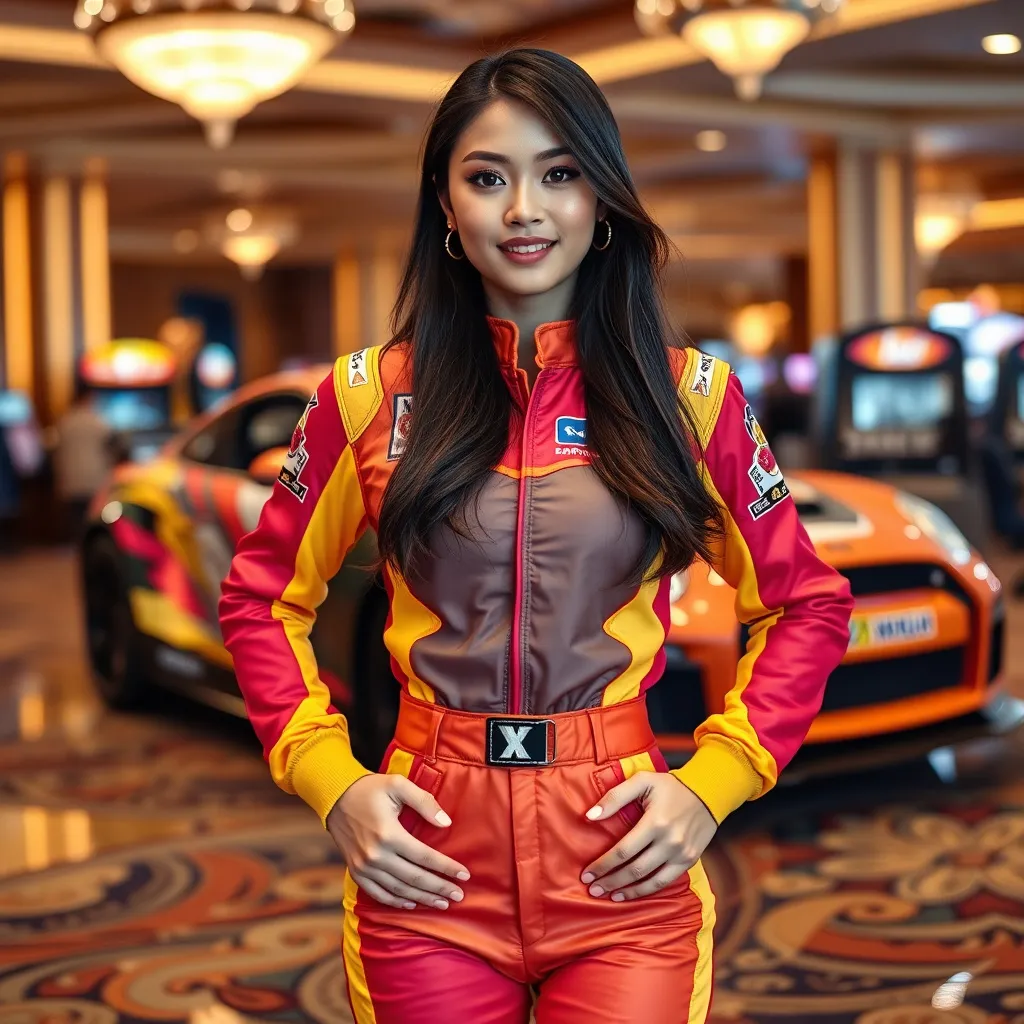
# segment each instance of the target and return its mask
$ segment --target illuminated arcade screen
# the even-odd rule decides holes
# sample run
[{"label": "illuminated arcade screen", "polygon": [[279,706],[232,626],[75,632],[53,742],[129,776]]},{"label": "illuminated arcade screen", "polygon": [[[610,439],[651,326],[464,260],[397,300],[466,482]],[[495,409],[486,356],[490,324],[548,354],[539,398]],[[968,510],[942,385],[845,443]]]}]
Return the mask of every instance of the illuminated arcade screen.
[{"label": "illuminated arcade screen", "polygon": [[954,382],[949,373],[918,374],[895,373],[891,374],[859,374],[852,381],[852,419],[855,430],[866,432],[881,430],[911,430],[935,427],[954,413]]},{"label": "illuminated arcade screen", "polygon": [[170,417],[169,400],[169,388],[153,389],[118,389],[98,390],[93,393],[97,409],[106,422],[115,430],[129,432],[161,429],[168,423]]}]

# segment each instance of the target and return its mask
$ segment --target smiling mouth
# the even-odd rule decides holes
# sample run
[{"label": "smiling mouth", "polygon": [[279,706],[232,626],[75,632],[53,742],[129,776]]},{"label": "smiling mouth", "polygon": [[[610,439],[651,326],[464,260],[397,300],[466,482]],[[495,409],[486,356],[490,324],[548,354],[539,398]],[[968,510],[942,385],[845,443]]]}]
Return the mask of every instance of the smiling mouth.
[{"label": "smiling mouth", "polygon": [[553,240],[548,242],[525,245],[500,245],[498,246],[502,251],[521,254],[529,254],[545,250],[556,244]]}]

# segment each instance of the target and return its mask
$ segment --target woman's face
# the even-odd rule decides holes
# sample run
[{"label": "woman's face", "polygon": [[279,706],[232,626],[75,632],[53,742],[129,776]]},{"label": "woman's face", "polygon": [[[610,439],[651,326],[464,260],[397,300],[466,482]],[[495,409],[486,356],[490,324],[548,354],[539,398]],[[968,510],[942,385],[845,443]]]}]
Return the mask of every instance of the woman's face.
[{"label": "woman's face", "polygon": [[504,98],[489,105],[464,131],[453,148],[449,165],[448,192],[440,197],[449,221],[458,230],[458,239],[452,239],[452,247],[457,253],[459,243],[488,286],[512,297],[539,296],[572,278],[593,242],[596,220],[604,216],[604,208],[582,175],[579,166],[562,141],[530,108]]}]

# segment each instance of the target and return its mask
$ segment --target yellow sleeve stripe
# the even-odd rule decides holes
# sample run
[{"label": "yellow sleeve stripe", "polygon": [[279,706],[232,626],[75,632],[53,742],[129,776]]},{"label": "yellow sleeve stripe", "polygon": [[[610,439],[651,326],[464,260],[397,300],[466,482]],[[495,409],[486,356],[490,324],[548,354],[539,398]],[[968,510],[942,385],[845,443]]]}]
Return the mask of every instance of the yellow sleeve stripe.
[{"label": "yellow sleeve stripe", "polygon": [[705,485],[724,511],[727,538],[722,545],[729,561],[717,567],[726,581],[737,587],[737,615],[741,622],[757,622],[750,635],[747,652],[738,662],[736,683],[726,695],[723,712],[709,717],[696,731],[697,752],[689,762],[674,773],[700,797],[719,822],[743,803],[770,789],[777,782],[778,768],[774,758],[762,745],[748,718],[742,695],[752,678],[756,663],[765,649],[770,629],[782,618],[783,609],[768,610],[761,601],[749,548],[706,470],[702,473]]},{"label": "yellow sleeve stripe", "polygon": [[334,384],[345,431],[349,444],[353,444],[370,424],[378,410],[383,396],[383,388],[380,375],[381,346],[363,350],[365,357],[363,364],[366,378],[366,383],[349,384],[349,367],[353,356],[343,356],[336,361],[334,371]]},{"label": "yellow sleeve stripe", "polygon": [[[343,539],[359,535],[365,515],[360,489],[348,483],[356,471],[352,447],[346,446],[318,500],[297,552],[294,575],[280,598],[272,603],[271,613],[282,625],[308,694],[299,704],[268,756],[272,776],[283,789],[294,790],[318,811],[330,800],[322,818],[345,789],[334,792],[338,779],[323,775],[316,766],[303,764],[313,753],[305,744],[314,738],[319,745],[325,742],[324,734],[314,735],[325,727],[348,749],[348,738],[343,716],[326,712],[330,702],[329,691],[320,678],[309,636],[315,616],[302,610],[319,607],[327,594],[326,581],[337,573],[344,555]],[[310,778],[315,791],[302,793],[297,775],[301,768]],[[349,748],[347,757],[356,764]]]}]

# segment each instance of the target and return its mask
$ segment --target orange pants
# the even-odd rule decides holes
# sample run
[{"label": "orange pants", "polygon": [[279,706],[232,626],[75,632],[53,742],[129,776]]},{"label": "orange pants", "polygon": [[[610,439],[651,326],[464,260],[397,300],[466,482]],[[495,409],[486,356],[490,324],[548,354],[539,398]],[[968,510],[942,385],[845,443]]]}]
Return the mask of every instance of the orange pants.
[{"label": "orange pants", "polygon": [[454,821],[450,829],[438,828],[406,808],[401,821],[418,839],[465,865],[473,877],[462,885],[465,899],[443,911],[418,906],[410,912],[378,904],[346,876],[343,952],[355,1024],[527,1024],[532,1009],[538,1024],[704,1024],[711,998],[714,900],[701,863],[658,894],[620,903],[590,896],[580,877],[586,865],[613,846],[637,821],[642,811],[635,804],[608,821],[590,822],[584,815],[607,790],[638,770],[667,770],[648,724],[644,701],[551,716],[554,756],[545,767],[496,767],[487,763],[487,715],[448,710],[403,696],[395,738],[385,759],[385,771],[404,774],[435,796]]}]

